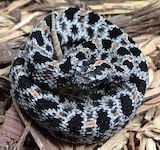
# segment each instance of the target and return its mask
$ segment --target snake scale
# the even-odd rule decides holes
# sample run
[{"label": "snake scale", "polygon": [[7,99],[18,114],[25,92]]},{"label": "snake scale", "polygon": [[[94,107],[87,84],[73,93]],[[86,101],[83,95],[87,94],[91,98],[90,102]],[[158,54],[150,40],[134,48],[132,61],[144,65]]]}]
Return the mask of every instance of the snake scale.
[{"label": "snake scale", "polygon": [[[148,69],[143,55],[131,37],[117,26],[108,21],[104,16],[96,14],[91,11],[87,11],[82,8],[71,7],[66,9],[58,10],[47,16],[38,23],[33,29],[25,45],[20,50],[13,62],[11,66],[10,74],[11,88],[11,93],[13,97],[19,105],[21,109],[25,111],[29,116],[43,128],[47,130],[50,134],[59,139],[72,143],[89,144],[106,140],[121,129],[135,116],[135,112],[142,102],[148,80]],[[52,35],[53,25],[55,25],[56,32],[63,55],[59,61],[54,45],[54,38]]]}]

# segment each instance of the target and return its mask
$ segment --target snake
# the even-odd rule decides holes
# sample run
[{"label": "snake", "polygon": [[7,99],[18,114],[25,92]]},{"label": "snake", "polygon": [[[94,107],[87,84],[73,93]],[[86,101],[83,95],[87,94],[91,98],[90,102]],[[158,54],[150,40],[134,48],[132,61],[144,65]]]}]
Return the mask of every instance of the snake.
[{"label": "snake", "polygon": [[[20,49],[12,63],[9,76],[11,84],[11,95],[23,112],[27,114],[41,128],[54,137],[63,141],[76,144],[90,144],[107,140],[126,126],[134,117],[138,108],[142,103],[148,82],[148,71],[145,57],[132,38],[125,32],[116,25],[107,20],[105,16],[93,12],[93,11],[75,7],[69,7],[67,8],[59,9],[46,16],[35,25],[26,42]],[[56,49],[57,45],[60,47],[60,54]],[[59,42],[56,44],[56,39]]]}]

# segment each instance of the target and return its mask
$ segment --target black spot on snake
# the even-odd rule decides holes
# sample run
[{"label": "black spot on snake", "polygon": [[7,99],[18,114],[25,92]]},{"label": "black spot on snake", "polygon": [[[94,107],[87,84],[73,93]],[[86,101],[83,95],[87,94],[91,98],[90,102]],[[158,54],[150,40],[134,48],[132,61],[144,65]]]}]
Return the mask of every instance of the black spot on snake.
[{"label": "black spot on snake", "polygon": [[25,59],[23,58],[18,58],[13,62],[13,66],[20,65],[24,65]]},{"label": "black spot on snake", "polygon": [[46,46],[46,50],[50,52],[52,51],[52,50],[51,46],[47,45]]},{"label": "black spot on snake", "polygon": [[104,27],[99,27],[98,30],[99,33],[103,33],[105,29]]},{"label": "black spot on snake", "polygon": [[115,27],[114,29],[113,27],[113,29],[109,31],[110,38],[115,38],[115,39],[123,33],[121,30]]},{"label": "black spot on snake", "polygon": [[89,48],[90,48],[93,52],[96,48],[95,44],[92,43],[92,41],[87,41],[89,42],[86,42],[82,44],[84,46],[82,47]]},{"label": "black spot on snake", "polygon": [[96,68],[92,71],[89,73],[95,76],[97,75],[101,75],[102,73],[101,67],[100,66],[96,66]]},{"label": "black spot on snake", "polygon": [[65,73],[69,73],[70,70],[72,65],[71,64],[70,57],[68,58],[67,59],[64,63],[60,65],[60,69]]},{"label": "black spot on snake", "polygon": [[88,29],[87,27],[87,31],[90,38],[92,38],[94,33],[94,30],[93,29],[89,27]]},{"label": "black spot on snake", "polygon": [[89,15],[89,19],[88,24],[92,24],[91,25],[95,23],[97,23],[100,18],[97,14],[95,14],[92,12],[87,15]]},{"label": "black spot on snake", "polygon": [[128,40],[133,44],[135,44],[135,43],[132,38],[128,36]]},{"label": "black spot on snake", "polygon": [[104,60],[108,57],[108,53],[102,53],[101,58],[103,60]]},{"label": "black spot on snake", "polygon": [[126,41],[125,42],[122,38],[121,43],[122,45],[126,45],[127,44]]},{"label": "black spot on snake", "polygon": [[[38,99],[38,101],[36,103],[37,107],[41,108],[43,110],[51,108],[57,109],[57,105],[58,105],[56,102],[48,100],[42,99]],[[44,102],[45,100],[45,104]]]},{"label": "black spot on snake", "polygon": [[124,47],[120,47],[117,51],[118,54],[122,56],[129,54],[131,53],[125,48]]},{"label": "black spot on snake", "polygon": [[139,66],[141,70],[142,71],[147,72],[148,71],[147,67],[146,62],[142,61],[139,65]]},{"label": "black spot on snake", "polygon": [[86,57],[84,53],[83,52],[79,52],[76,54],[76,58],[78,58],[80,60],[86,59]]},{"label": "black spot on snake", "polygon": [[35,67],[32,63],[28,62],[28,65],[27,65],[30,72],[34,72],[35,71]]},{"label": "black spot on snake", "polygon": [[127,60],[126,59],[123,63],[123,65],[127,65],[128,68],[131,69],[133,68],[133,63]]},{"label": "black spot on snake", "polygon": [[87,61],[84,61],[82,62],[83,66],[86,66],[84,67],[88,66],[89,63]]},{"label": "black spot on snake", "polygon": [[85,17],[83,16],[79,16],[78,21],[80,22],[84,22]]},{"label": "black spot on snake", "polygon": [[135,83],[137,88],[140,93],[141,91],[143,95],[145,93],[146,83],[144,80],[139,79],[136,75],[132,74],[130,78],[130,82],[133,83]]},{"label": "black spot on snake", "polygon": [[96,60],[96,56],[92,55],[91,56],[91,57],[89,61],[88,60],[89,64],[94,64]]},{"label": "black spot on snake", "polygon": [[121,102],[122,110],[125,116],[129,117],[132,113],[133,110],[132,101],[129,96],[130,95],[127,95],[121,94],[120,97]]},{"label": "black spot on snake", "polygon": [[62,31],[65,32],[66,28],[66,26],[67,26],[65,22],[63,21],[61,24]]},{"label": "black spot on snake", "polygon": [[61,44],[62,41],[62,35],[57,33],[59,41],[60,41]]},{"label": "black spot on snake", "polygon": [[85,42],[86,40],[83,38],[79,39],[81,40],[76,40],[74,41],[74,45],[77,46],[80,44]]},{"label": "black spot on snake", "polygon": [[71,29],[73,34],[76,35],[78,31],[78,29],[76,25],[73,25]]},{"label": "black spot on snake", "polygon": [[110,21],[106,20],[104,21],[109,25],[113,25]]},{"label": "black spot on snake", "polygon": [[34,38],[34,40],[35,38],[39,46],[43,46],[44,45],[44,41],[42,36],[41,31],[34,31],[36,32],[32,32],[30,36],[31,40]]},{"label": "black spot on snake", "polygon": [[138,48],[134,47],[132,48],[130,48],[131,53],[135,56],[140,56],[141,52]]},{"label": "black spot on snake", "polygon": [[44,63],[48,61],[53,61],[47,57],[42,55],[38,52],[35,52],[35,56],[34,54],[33,59],[34,63]]},{"label": "black spot on snake", "polygon": [[116,70],[120,72],[123,72],[125,70],[119,66],[115,65]]},{"label": "black spot on snake", "polygon": [[65,15],[67,18],[67,19],[72,21],[74,16],[77,11],[79,11],[79,9],[77,8],[70,8],[65,11]]},{"label": "black spot on snake", "polygon": [[110,99],[109,99],[107,104],[111,109],[114,105],[114,104],[112,100]]},{"label": "black spot on snake", "polygon": [[25,76],[21,76],[19,79],[18,84],[19,84],[19,88],[23,89],[26,88],[30,88],[33,84],[30,78],[30,77]]},{"label": "black spot on snake", "polygon": [[68,36],[68,41],[67,46],[69,46],[70,47],[73,42],[73,40],[72,36]]},{"label": "black spot on snake", "polygon": [[108,113],[104,111],[102,109],[99,111],[98,112],[97,124],[99,127],[99,131],[102,133],[106,131],[107,130],[109,130],[110,120],[112,120],[108,117]]},{"label": "black spot on snake", "polygon": [[70,130],[70,132],[78,135],[80,134],[80,131],[81,129],[83,118],[78,114],[72,118],[68,123],[68,126]]},{"label": "black spot on snake", "polygon": [[106,49],[104,50],[107,50],[111,48],[112,41],[110,40],[102,39],[102,43],[104,48]]},{"label": "black spot on snake", "polygon": [[117,58],[115,57],[114,56],[111,60],[111,63],[113,63],[117,62]]},{"label": "black spot on snake", "polygon": [[101,66],[100,66],[103,71],[107,68],[108,68],[108,69],[112,67],[106,63],[102,63]]},{"label": "black spot on snake", "polygon": [[[48,25],[51,31],[52,29],[52,20],[51,15],[49,15],[44,18],[44,20],[46,21],[47,27]],[[52,15],[53,15],[53,14],[52,13]]]}]

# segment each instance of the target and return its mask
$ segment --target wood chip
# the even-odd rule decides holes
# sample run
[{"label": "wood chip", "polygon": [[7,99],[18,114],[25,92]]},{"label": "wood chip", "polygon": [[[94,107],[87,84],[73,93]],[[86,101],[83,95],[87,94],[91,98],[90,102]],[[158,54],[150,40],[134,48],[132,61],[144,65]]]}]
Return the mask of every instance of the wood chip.
[{"label": "wood chip", "polygon": [[147,138],[146,149],[147,150],[157,150],[155,141],[153,141],[153,140],[149,138],[148,140]]},{"label": "wood chip", "polygon": [[98,150],[119,150],[127,143],[129,135],[129,132],[128,134],[124,128],[123,130],[122,130],[118,133],[112,137],[105,143],[101,146],[103,147],[98,148]]},{"label": "wood chip", "polygon": [[[160,87],[160,70],[158,70],[154,73],[152,75],[149,75],[152,76],[153,75],[153,80],[151,79],[152,81],[149,86],[150,88],[157,88],[157,87]],[[152,77],[151,78],[152,78]]]}]

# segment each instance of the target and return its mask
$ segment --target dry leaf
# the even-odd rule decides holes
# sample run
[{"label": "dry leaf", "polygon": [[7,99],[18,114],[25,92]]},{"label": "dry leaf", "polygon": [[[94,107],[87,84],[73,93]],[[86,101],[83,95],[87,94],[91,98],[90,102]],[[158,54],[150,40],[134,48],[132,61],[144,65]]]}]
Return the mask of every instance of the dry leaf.
[{"label": "dry leaf", "polygon": [[153,82],[154,78],[154,70],[151,68],[148,69],[149,77],[149,82],[147,86],[149,88],[151,88],[151,83]]},{"label": "dry leaf", "polygon": [[157,150],[155,141],[151,140],[153,139],[148,138],[147,141],[146,146],[146,150]]},{"label": "dry leaf", "polygon": [[122,130],[118,133],[116,134],[112,137],[106,142],[102,145],[103,146],[97,149],[99,150],[119,150],[127,143],[129,136],[129,132],[128,134],[124,128],[123,130]]},{"label": "dry leaf", "polygon": [[[155,88],[160,87],[160,70],[157,70],[154,75],[153,81],[151,82],[150,87],[151,88]],[[159,59],[160,59],[160,58],[159,57]]]}]

